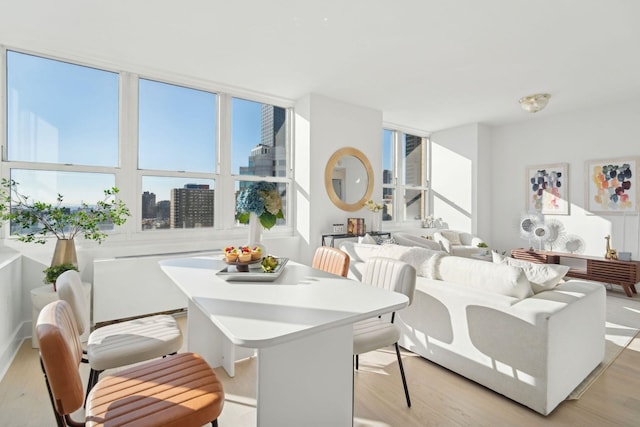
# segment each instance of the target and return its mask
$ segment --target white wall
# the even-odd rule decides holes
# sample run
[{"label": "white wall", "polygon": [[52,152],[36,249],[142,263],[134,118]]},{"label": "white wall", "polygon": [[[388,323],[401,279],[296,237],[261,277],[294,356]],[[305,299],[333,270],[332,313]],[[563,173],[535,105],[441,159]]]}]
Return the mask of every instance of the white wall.
[{"label": "white wall", "polygon": [[0,380],[8,368],[14,355],[17,351],[25,335],[30,335],[30,324],[25,323],[22,310],[23,302],[22,275],[22,260],[19,253],[0,246],[0,299],[1,303],[0,318]]},{"label": "white wall", "polygon": [[441,217],[448,225],[450,229],[466,231],[481,236],[485,241],[489,241],[491,209],[490,172],[491,166],[490,145],[490,132],[488,127],[478,124],[472,124],[432,133],[430,138],[432,142],[432,159],[431,186],[433,190],[433,211],[436,218]]},{"label": "white wall", "polygon": [[325,167],[332,154],[340,148],[353,147],[364,152],[372,165],[374,176],[374,186],[373,197],[381,195],[382,181],[382,112],[345,103],[311,93],[295,103],[296,114],[295,179],[297,187],[298,224],[297,229],[301,236],[299,258],[303,262],[310,263],[315,248],[321,244],[321,234],[331,232],[332,223],[346,223],[347,217],[364,217],[367,224],[370,220],[369,210],[364,209],[354,212],[346,212],[336,207],[329,198],[324,186]]},{"label": "white wall", "polygon": [[521,215],[525,212],[525,166],[561,163],[568,163],[568,189],[570,205],[570,215],[546,215],[562,222],[567,232],[582,237],[586,243],[585,254],[603,257],[605,250],[605,235],[612,234],[611,246],[619,251],[633,252],[633,259],[640,259],[640,217],[636,214],[631,216],[613,215],[593,215],[585,211],[587,177],[585,171],[585,160],[640,156],[640,106],[635,100],[569,113],[545,117],[543,112],[537,117],[530,121],[491,128],[492,148],[492,173],[493,207],[491,240],[493,248],[501,251],[527,246],[528,242],[519,238],[517,225]]}]

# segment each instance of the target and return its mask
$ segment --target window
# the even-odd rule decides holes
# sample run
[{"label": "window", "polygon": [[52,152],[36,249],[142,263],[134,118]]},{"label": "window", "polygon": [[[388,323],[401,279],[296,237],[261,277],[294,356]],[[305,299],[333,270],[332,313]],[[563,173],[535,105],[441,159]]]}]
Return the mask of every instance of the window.
[{"label": "window", "polygon": [[[113,188],[115,184],[115,176],[111,174],[53,171],[18,169],[11,169],[11,178],[18,183],[18,189],[21,194],[29,196],[30,200],[56,205],[58,193],[64,197],[61,207],[65,207],[72,211],[79,210],[84,202],[91,207],[105,198],[104,190]],[[104,231],[113,230],[114,226],[111,222],[98,225],[100,229]],[[33,230],[18,229],[16,225],[11,224],[10,233],[14,234],[18,232],[26,233]]]},{"label": "window", "polygon": [[[210,90],[205,83],[197,88],[177,82],[162,82],[130,72],[109,71],[0,48],[6,59],[6,90],[7,95],[6,114],[7,143],[3,154],[0,172],[3,178],[11,178],[19,182],[21,190],[32,197],[49,198],[61,193],[71,209],[79,200],[94,203],[103,197],[103,190],[116,186],[121,189],[119,195],[132,212],[132,220],[117,232],[188,229],[230,230],[236,228],[234,198],[239,190],[252,181],[266,180],[276,183],[285,204],[290,183],[288,154],[290,109],[270,103],[233,97],[232,94]],[[9,227],[3,227],[0,231],[4,237],[9,235]],[[280,220],[277,225],[287,225],[286,220]],[[185,231],[190,239],[194,231]]]},{"label": "window", "polygon": [[425,210],[427,206],[427,194],[425,174],[424,161],[426,159],[424,138],[418,136],[402,133],[402,164],[404,191],[404,220],[422,220],[425,216]]},{"label": "window", "polygon": [[[215,180],[211,178],[216,169],[217,95],[209,92],[145,79],[139,79],[138,161],[140,170],[169,171],[179,172],[181,177],[142,175],[141,220],[142,230],[201,228],[214,227]],[[210,176],[204,179],[203,174]]]},{"label": "window", "polygon": [[141,210],[143,230],[162,229],[214,227],[214,201],[215,197],[214,180],[210,179],[201,179],[153,176],[142,176],[142,201]]},{"label": "window", "polygon": [[236,98],[232,98],[232,129],[231,138],[232,160],[232,173],[239,175],[248,175],[264,177],[286,177],[286,110],[275,106]]},{"label": "window", "polygon": [[118,113],[119,79],[117,74],[92,68],[15,52],[7,51],[7,160],[15,161],[117,167],[118,163]]},{"label": "window", "polygon": [[216,164],[216,95],[212,93],[144,79],[139,79],[139,118],[138,122],[139,168],[146,169],[214,173]]},{"label": "window", "polygon": [[[384,129],[382,142],[383,184],[383,204],[385,205],[383,213],[383,220],[408,221],[424,219],[429,213],[429,198],[427,172],[427,138],[402,132],[397,130]],[[393,215],[394,211],[401,212],[401,216]],[[394,195],[402,195],[401,201]]]},{"label": "window", "polygon": [[282,197],[284,220],[278,220],[277,226],[286,224],[287,214],[286,210],[287,202],[287,185],[283,178],[287,178],[286,144],[287,138],[287,114],[286,109],[271,105],[233,97],[231,110],[232,118],[231,139],[232,161],[232,173],[247,178],[242,180],[235,180],[235,195],[256,181],[265,180],[277,182],[279,192]]}]

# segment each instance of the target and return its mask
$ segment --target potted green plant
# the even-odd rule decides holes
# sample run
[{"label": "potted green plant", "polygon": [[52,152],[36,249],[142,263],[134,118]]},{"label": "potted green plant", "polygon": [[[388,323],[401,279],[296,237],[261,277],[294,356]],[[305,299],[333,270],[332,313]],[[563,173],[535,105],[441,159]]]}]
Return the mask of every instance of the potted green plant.
[{"label": "potted green plant", "polygon": [[33,200],[19,191],[19,184],[13,180],[2,179],[0,183],[0,221],[9,221],[19,228],[15,233],[19,241],[45,244],[47,236],[55,236],[57,240],[52,260],[51,267],[67,264],[73,264],[77,269],[77,262],[74,239],[77,235],[81,234],[87,239],[101,243],[108,235],[100,228],[101,224],[110,222],[116,225],[123,225],[131,213],[124,203],[115,197],[120,190],[115,187],[104,191],[104,199],[91,206],[83,202],[78,210],[71,210],[63,206],[63,196],[59,193],[55,203],[50,203]]},{"label": "potted green plant", "polygon": [[59,276],[66,271],[71,270],[79,271],[78,270],[77,266],[69,263],[62,264],[48,267],[42,271],[45,273],[44,282],[46,284],[52,283],[54,291],[57,291],[56,286],[56,281]]}]

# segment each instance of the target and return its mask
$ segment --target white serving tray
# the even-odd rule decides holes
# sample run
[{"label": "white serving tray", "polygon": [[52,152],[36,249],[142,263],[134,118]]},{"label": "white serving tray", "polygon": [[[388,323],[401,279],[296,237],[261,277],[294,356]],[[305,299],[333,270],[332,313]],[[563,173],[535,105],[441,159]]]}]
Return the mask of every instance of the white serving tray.
[{"label": "white serving tray", "polygon": [[279,262],[278,265],[273,272],[264,272],[261,268],[254,270],[251,267],[248,272],[243,272],[237,271],[236,267],[232,265],[228,265],[216,273],[217,276],[227,281],[233,281],[252,282],[256,281],[261,282],[270,282],[276,280],[280,275],[289,259],[287,258],[277,258]]}]

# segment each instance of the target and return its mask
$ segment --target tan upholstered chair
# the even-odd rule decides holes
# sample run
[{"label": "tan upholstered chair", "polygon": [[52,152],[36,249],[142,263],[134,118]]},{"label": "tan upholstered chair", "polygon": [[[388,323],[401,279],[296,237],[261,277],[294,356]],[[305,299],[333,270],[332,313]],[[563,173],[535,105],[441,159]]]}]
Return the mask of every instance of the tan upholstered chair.
[{"label": "tan upholstered chair", "polygon": [[[384,317],[377,317],[356,323],[354,327],[354,347],[353,351],[356,359],[356,370],[359,366],[359,360],[358,355],[384,347],[394,345],[404,388],[407,405],[411,408],[411,403],[403,365],[398,343],[400,336],[400,330],[394,323],[395,313],[392,313],[390,321]],[[362,282],[376,287],[405,294],[409,299],[409,305],[412,302],[416,284],[416,270],[411,265],[395,259],[376,257],[366,261],[365,271],[362,278]]]},{"label": "tan upholstered chair", "polygon": [[336,248],[325,246],[319,246],[314,255],[312,263],[312,267],[318,269],[334,274],[346,277],[349,271],[350,257],[346,252]]},{"label": "tan upholstered chair", "polygon": [[[104,377],[96,383],[86,400],[85,419],[88,427],[128,425],[150,427],[158,426],[199,427],[210,422],[215,427],[224,403],[223,386],[210,366],[199,356],[193,353],[184,353],[171,357],[141,364]],[[82,349],[74,313],[67,301],[59,300],[46,305],[38,317],[36,332],[40,349],[41,361],[49,394],[58,426],[84,426],[71,418],[71,414],[82,407],[84,394],[79,369],[82,356]]]},{"label": "tan upholstered chair", "polygon": [[[107,369],[116,368],[176,353],[182,345],[183,337],[180,329],[174,317],[167,315],[157,315],[108,325],[94,330],[89,336],[86,351],[87,357],[83,361],[88,362],[91,368],[87,387],[87,395],[97,381],[101,372]],[[84,301],[81,279],[78,271],[70,270],[60,275],[56,282],[60,299],[67,301],[73,310],[80,335],[84,333],[84,325],[89,324],[84,318],[84,310],[80,309]]]}]

